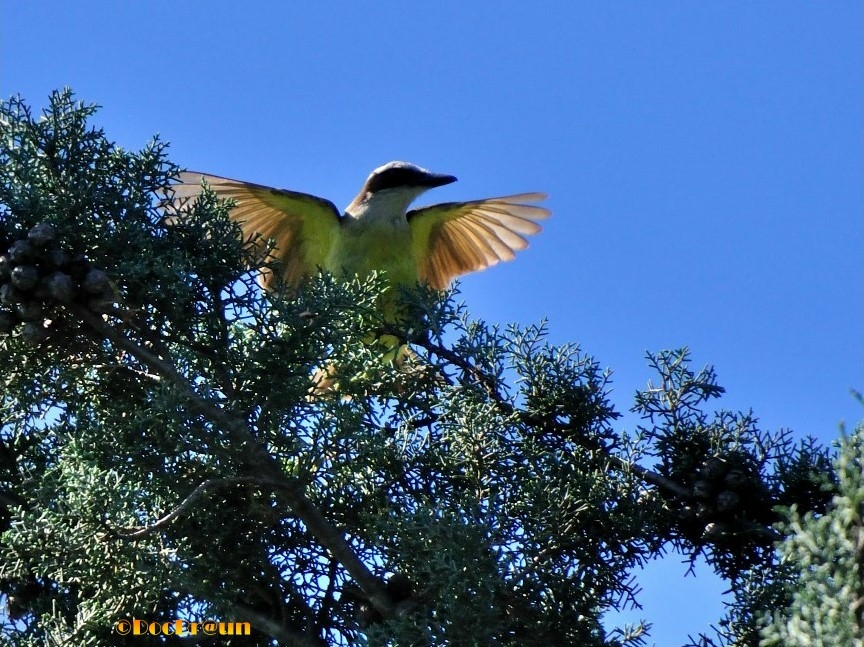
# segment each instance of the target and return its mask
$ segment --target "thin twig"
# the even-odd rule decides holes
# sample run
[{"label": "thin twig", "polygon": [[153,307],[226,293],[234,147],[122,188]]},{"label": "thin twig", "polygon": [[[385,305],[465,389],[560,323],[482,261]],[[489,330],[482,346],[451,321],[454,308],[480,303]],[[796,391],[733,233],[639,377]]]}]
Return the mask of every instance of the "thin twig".
[{"label": "thin twig", "polygon": [[239,477],[233,478],[210,479],[200,484],[179,504],[170,512],[162,517],[152,524],[139,528],[129,528],[113,533],[121,539],[139,539],[152,533],[166,526],[189,510],[193,503],[204,495],[207,490],[233,485],[258,482],[254,477]]},{"label": "thin twig", "polygon": [[417,342],[420,346],[446,360],[455,366],[472,375],[483,387],[491,399],[504,408],[508,414],[513,413],[513,407],[506,400],[497,389],[497,385],[495,380],[480,369],[466,360],[455,352],[445,347],[438,345],[427,339],[422,339]]}]

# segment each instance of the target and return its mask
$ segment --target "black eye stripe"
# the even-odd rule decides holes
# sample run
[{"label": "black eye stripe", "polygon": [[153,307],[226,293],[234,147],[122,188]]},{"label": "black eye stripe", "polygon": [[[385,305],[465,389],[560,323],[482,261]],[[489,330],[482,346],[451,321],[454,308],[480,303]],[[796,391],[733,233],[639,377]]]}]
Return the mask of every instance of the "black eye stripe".
[{"label": "black eye stripe", "polygon": [[376,192],[384,189],[407,186],[425,186],[429,184],[429,176],[425,173],[409,168],[392,168],[383,171],[370,179],[366,189],[370,192]]}]

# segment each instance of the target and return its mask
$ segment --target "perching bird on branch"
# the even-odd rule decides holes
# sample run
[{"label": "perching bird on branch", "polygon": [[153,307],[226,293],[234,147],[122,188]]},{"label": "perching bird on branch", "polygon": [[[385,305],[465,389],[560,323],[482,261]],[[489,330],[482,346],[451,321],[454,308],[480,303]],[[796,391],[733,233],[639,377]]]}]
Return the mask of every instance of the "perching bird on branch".
[{"label": "perching bird on branch", "polygon": [[[422,283],[439,290],[445,289],[455,277],[515,258],[515,252],[528,246],[524,237],[541,231],[536,221],[549,217],[549,210],[531,204],[547,198],[543,193],[527,193],[473,201],[444,203],[408,210],[412,202],[427,190],[457,181],[453,175],[436,174],[408,162],[394,161],[379,167],[370,174],[357,196],[341,214],[331,201],[315,196],[196,172],[182,172],[174,189],[174,200],[197,197],[204,180],[219,197],[232,199],[235,204],[229,216],[241,226],[244,239],[257,241],[281,276],[264,269],[259,280],[266,290],[282,285],[293,288],[322,269],[342,278],[365,277],[375,271],[384,271],[392,287],[409,287]],[[413,317],[400,307],[398,290],[388,290],[380,304],[386,321],[414,327]],[[382,346],[399,366],[412,356],[401,338],[385,335],[368,340]],[[318,391],[329,388],[333,366],[317,375]]]},{"label": "perching bird on branch", "polygon": [[[530,204],[547,198],[543,193],[529,193],[465,202],[450,202],[409,210],[410,203],[427,190],[457,181],[454,176],[433,173],[410,163],[394,161],[375,169],[368,177],[360,192],[341,214],[331,201],[308,194],[269,187],[196,172],[181,172],[179,184],[174,186],[175,198],[190,198],[200,193],[202,178],[219,197],[236,201],[230,217],[240,224],[245,238],[273,242],[272,256],[280,262],[282,275],[278,279],[293,288],[322,269],[341,277],[366,276],[375,271],[384,271],[392,285],[412,286],[420,282],[439,290],[444,290],[455,277],[514,258],[514,252],[528,247],[524,236],[538,233],[541,227],[535,222],[549,217],[549,210]],[[273,288],[277,277],[265,272],[260,280],[265,288]]]}]

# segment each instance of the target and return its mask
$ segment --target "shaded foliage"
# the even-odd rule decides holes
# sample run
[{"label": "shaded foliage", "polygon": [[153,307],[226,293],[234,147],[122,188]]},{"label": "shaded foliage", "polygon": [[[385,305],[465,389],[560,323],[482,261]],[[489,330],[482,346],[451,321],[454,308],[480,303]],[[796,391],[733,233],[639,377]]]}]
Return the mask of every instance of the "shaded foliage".
[{"label": "shaded foliage", "polygon": [[[706,402],[722,394],[712,369],[692,371],[686,349],[649,355],[660,382],[635,396],[643,422],[631,435],[615,428],[619,415],[610,401],[609,374],[577,347],[548,345],[545,325],[501,329],[471,320],[452,297],[420,288],[404,293],[405,306],[423,315],[426,331],[394,331],[377,305],[387,277],[344,283],[322,274],[296,293],[262,293],[254,283],[260,256],[227,217],[231,206],[207,191],[193,204],[172,204],[170,184],[177,171],[158,140],[137,152],[123,151],[87,123],[95,110],[60,91],[38,117],[17,97],[2,105],[0,174],[0,284],[11,286],[0,310],[0,480],[0,588],[9,610],[0,645],[126,644],[112,628],[121,617],[157,620],[213,618],[250,621],[254,636],[228,639],[225,644],[324,644],[644,645],[646,625],[608,630],[603,613],[639,602],[633,569],[670,547],[694,559],[702,553],[738,595],[718,639],[728,644],[756,644],[761,610],[790,600],[776,551],[778,504],[825,514],[837,487],[826,452],[810,441],[794,446],[787,433],[766,434],[751,413],[705,412]],[[415,354],[401,367],[369,339],[384,333],[411,339]],[[323,369],[338,386],[325,391],[313,388]],[[752,584],[755,572],[765,577],[765,587]]]}]

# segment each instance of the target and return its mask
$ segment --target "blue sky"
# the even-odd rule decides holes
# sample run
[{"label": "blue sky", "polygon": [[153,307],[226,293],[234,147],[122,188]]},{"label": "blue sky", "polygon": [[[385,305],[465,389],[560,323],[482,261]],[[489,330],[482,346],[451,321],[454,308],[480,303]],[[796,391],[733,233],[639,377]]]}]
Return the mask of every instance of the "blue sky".
[{"label": "blue sky", "polygon": [[[345,207],[371,169],[394,158],[408,160],[461,179],[426,196],[426,201],[471,199],[532,190],[547,191],[553,217],[518,260],[463,279],[462,296],[475,316],[490,322],[534,322],[548,316],[553,342],[575,341],[614,372],[614,402],[623,411],[650,377],[644,351],[690,345],[696,365],[713,363],[728,394],[717,405],[733,410],[753,408],[766,429],[786,428],[830,442],[841,420],[853,425],[864,416],[848,389],[864,389],[864,236],[862,56],[864,7],[860,2],[542,2],[325,2],[56,2],[32,0],[0,5],[0,96],[18,93],[40,108],[51,90],[70,85],[82,100],[103,105],[97,121],[122,147],[139,148],[155,133],[172,144],[172,159],[188,168],[314,193]],[[674,556],[646,577],[645,615],[654,620],[657,645],[676,645],[720,614],[714,599],[722,587],[706,578],[679,580],[685,569]]]}]

